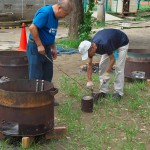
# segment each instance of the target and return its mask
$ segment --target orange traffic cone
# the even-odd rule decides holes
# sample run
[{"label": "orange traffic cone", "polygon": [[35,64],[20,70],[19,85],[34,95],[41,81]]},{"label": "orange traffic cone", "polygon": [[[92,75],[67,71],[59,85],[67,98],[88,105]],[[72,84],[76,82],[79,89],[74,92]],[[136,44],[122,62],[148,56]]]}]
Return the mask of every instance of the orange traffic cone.
[{"label": "orange traffic cone", "polygon": [[26,51],[27,43],[26,31],[26,27],[25,23],[22,23],[22,29],[21,34],[20,45],[18,49],[18,51]]}]

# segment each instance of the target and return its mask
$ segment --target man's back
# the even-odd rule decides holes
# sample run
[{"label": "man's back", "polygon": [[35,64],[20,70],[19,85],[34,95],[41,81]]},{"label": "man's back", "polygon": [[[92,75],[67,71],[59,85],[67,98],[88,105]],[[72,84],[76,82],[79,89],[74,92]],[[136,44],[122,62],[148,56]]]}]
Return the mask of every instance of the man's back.
[{"label": "man's back", "polygon": [[114,51],[120,47],[127,45],[129,42],[129,40],[126,34],[119,30],[115,29],[105,29],[103,30],[102,30],[96,33],[92,40],[93,42],[97,44],[98,48],[98,49],[97,53],[101,54],[105,54],[106,53],[110,55],[114,52],[112,51]]}]

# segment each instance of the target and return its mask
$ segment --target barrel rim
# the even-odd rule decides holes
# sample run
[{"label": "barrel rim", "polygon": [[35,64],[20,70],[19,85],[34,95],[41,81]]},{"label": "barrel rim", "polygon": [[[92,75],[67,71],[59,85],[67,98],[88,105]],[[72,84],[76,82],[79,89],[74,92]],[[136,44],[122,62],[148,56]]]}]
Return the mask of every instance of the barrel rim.
[{"label": "barrel rim", "polygon": [[[87,100],[92,100],[93,98],[93,96],[88,95],[84,95],[82,98],[82,100],[89,101]],[[83,98],[87,98],[86,97],[90,99],[85,99]]]},{"label": "barrel rim", "polygon": [[[5,51],[4,50],[0,51],[0,57],[7,58],[9,57],[10,59],[11,57],[16,58],[27,57],[26,52],[22,51],[20,51],[14,50],[16,51],[12,50],[14,51],[9,50]],[[9,56],[1,55],[1,53],[10,53],[8,52],[14,53],[18,53],[22,54],[21,53],[25,55],[19,56]]]},{"label": "barrel rim", "polygon": [[[48,81],[44,80],[44,82],[50,83],[52,87],[52,88],[46,90],[34,92],[30,91],[32,92],[21,92],[6,90],[2,89],[1,86],[8,83],[13,82],[15,83],[16,81],[19,82],[27,80],[25,81],[32,81],[30,82],[35,81],[36,83],[36,80],[22,79],[15,79],[13,80],[9,80],[11,81],[4,82],[0,84],[0,91],[2,91],[6,93],[8,93],[12,94],[10,93],[14,94],[12,93],[19,94],[28,94],[26,93],[30,94],[29,93],[31,94],[42,93],[42,94],[49,91],[52,91],[52,89],[56,89],[53,84],[54,83],[52,83]],[[43,80],[38,80],[41,81]]]}]

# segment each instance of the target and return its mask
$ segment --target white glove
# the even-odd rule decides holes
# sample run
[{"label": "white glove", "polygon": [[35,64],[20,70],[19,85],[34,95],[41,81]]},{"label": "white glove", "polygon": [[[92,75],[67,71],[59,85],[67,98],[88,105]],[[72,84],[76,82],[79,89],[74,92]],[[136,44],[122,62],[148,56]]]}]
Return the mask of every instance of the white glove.
[{"label": "white glove", "polygon": [[104,80],[106,80],[110,79],[110,74],[106,72],[100,77]]},{"label": "white glove", "polygon": [[92,81],[88,81],[87,84],[87,88],[92,89],[93,89],[93,87],[94,85]]},{"label": "white glove", "polygon": [[106,76],[110,76],[110,73],[106,72],[104,72],[103,75]]},{"label": "white glove", "polygon": [[101,86],[103,84],[106,84],[110,79],[110,74],[106,72],[101,76],[100,77]]}]

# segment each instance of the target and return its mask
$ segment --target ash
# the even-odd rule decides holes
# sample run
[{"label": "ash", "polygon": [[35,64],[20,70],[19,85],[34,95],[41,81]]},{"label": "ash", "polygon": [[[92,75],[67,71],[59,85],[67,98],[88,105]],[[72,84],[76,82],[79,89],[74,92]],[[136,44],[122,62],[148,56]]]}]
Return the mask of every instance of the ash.
[{"label": "ash", "polygon": [[0,78],[0,83],[2,83],[10,81],[10,78],[3,76],[1,77]]}]

